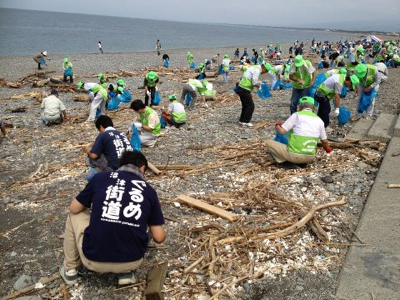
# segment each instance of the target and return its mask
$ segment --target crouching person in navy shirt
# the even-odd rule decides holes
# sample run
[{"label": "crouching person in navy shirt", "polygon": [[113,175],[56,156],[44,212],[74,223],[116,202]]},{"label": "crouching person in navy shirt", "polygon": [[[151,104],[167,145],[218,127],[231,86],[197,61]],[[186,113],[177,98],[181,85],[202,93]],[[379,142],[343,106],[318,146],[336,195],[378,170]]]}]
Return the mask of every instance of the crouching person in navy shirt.
[{"label": "crouching person in navy shirt", "polygon": [[65,282],[70,285],[76,283],[78,278],[77,268],[82,264],[89,270],[99,273],[113,273],[117,274],[119,285],[129,284],[137,282],[132,272],[142,264],[149,240],[148,228],[153,240],[157,243],[162,243],[166,237],[166,232],[163,226],[164,220],[156,191],[145,181],[143,175],[148,165],[145,157],[142,153],[134,151],[124,151],[120,160],[120,167],[115,171],[98,173],[93,178],[71,203],[69,207],[70,212],[67,218],[64,240],[64,261],[60,269],[60,273]]},{"label": "crouching person in navy shirt", "polygon": [[132,151],[133,149],[126,135],[118,131],[113,126],[112,118],[102,115],[96,120],[95,125],[100,134],[97,137],[93,145],[84,147],[83,152],[87,154],[90,167],[88,174],[87,173],[86,178],[89,182],[96,173],[103,171],[111,171],[116,170],[120,165],[119,160],[124,150]]}]

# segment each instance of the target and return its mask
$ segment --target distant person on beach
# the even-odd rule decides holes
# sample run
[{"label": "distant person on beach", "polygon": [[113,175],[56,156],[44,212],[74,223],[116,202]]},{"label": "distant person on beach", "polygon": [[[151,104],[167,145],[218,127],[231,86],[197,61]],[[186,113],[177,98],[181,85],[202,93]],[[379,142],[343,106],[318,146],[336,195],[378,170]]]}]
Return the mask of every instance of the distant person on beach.
[{"label": "distant person on beach", "polygon": [[159,39],[157,39],[156,46],[156,48],[158,56],[162,53],[160,52],[162,48],[161,43]]},{"label": "distant person on beach", "polygon": [[206,74],[205,72],[206,68],[204,63],[200,63],[197,70],[198,71],[198,75],[195,78],[199,80],[201,80],[205,78],[206,78]]},{"label": "distant person on beach", "polygon": [[[160,120],[157,114],[157,112],[150,107],[145,105],[140,99],[132,101],[130,108],[135,111],[139,115],[141,123],[141,127],[137,126],[140,133],[139,137],[141,142],[141,145],[149,147],[154,147],[157,141],[157,137],[160,135],[161,129],[161,125]],[[132,127],[130,125],[129,131],[131,134]]]},{"label": "distant person on beach", "polygon": [[228,54],[225,54],[223,57],[222,63],[223,75],[223,82],[226,83],[228,82],[230,69],[231,61]]},{"label": "distant person on beach", "polygon": [[47,66],[46,60],[45,59],[47,56],[47,51],[45,51],[41,52],[41,53],[34,56],[33,59],[38,65],[38,70],[42,70],[42,65],[46,65]]},{"label": "distant person on beach", "polygon": [[97,83],[92,89],[91,98],[91,102],[89,116],[85,123],[90,123],[94,121],[96,117],[96,113],[98,108],[100,111],[100,115],[106,115],[106,103],[108,99],[108,95],[107,90]]},{"label": "distant person on beach", "polygon": [[272,155],[276,162],[280,164],[288,161],[288,162],[301,165],[310,163],[314,160],[317,150],[318,141],[321,140],[322,146],[329,154],[332,150],[329,146],[329,144],[323,122],[312,110],[314,106],[314,99],[310,97],[301,97],[299,104],[299,111],[291,115],[284,123],[278,122],[276,123],[275,128],[282,136],[289,132],[288,145],[272,140],[266,140],[266,147]]},{"label": "distant person on beach", "polygon": [[237,89],[237,94],[239,95],[242,105],[242,109],[241,114],[239,120],[240,125],[249,127],[253,127],[253,123],[250,123],[254,110],[254,104],[252,94],[254,87],[259,88],[261,84],[260,75],[266,73],[267,71],[265,64],[260,65],[250,66],[244,73],[243,76],[238,84]]},{"label": "distant person on beach", "polygon": [[170,103],[167,110],[166,111],[162,113],[162,116],[169,126],[174,126],[178,128],[186,123],[187,119],[187,115],[185,111],[184,105],[178,102],[177,99],[176,95],[170,95],[169,98]]},{"label": "distant person on beach", "polygon": [[187,60],[190,68],[192,66],[193,60],[193,54],[192,56],[191,52],[188,51],[187,54]]},{"label": "distant person on beach", "polygon": [[103,54],[104,53],[103,50],[102,45],[100,40],[98,43],[98,52],[99,54]]},{"label": "distant person on beach", "polygon": [[43,99],[41,106],[42,111],[41,118],[42,122],[47,126],[50,126],[54,124],[59,124],[63,122],[63,121],[67,119],[66,109],[63,103],[58,97],[58,93],[56,89],[51,89],[51,95]]},{"label": "distant person on beach", "polygon": [[169,62],[170,58],[169,58],[168,54],[164,53],[162,57],[163,62],[163,66],[165,67],[169,67]]},{"label": "distant person on beach", "polygon": [[[133,151],[125,151],[121,156],[119,163],[120,167],[115,171],[98,173],[71,202],[69,206],[69,211],[65,227],[64,240],[64,261],[59,271],[66,284],[71,285],[78,283],[78,269],[82,264],[88,269],[97,273],[113,273],[117,275],[119,285],[133,284],[137,282],[133,272],[142,264],[150,238],[157,243],[162,243],[166,238],[166,232],[163,226],[164,222],[163,215],[156,191],[145,181],[144,174],[148,166],[147,160],[141,152]],[[94,279],[91,274],[89,279]]]},{"label": "distant person on beach", "polygon": [[124,151],[133,151],[133,150],[129,141],[125,134],[120,132],[115,129],[111,118],[107,116],[103,115],[96,119],[95,125],[99,133],[95,140],[94,144],[83,147],[82,151],[87,154],[90,167],[88,174],[87,173],[86,178],[89,182],[94,176],[94,175],[100,172],[117,170],[120,165],[119,159],[120,159]]},{"label": "distant person on beach", "polygon": [[237,48],[234,53],[234,57],[233,60],[238,60],[239,59],[239,55],[240,53],[239,48]]},{"label": "distant person on beach", "polygon": [[158,91],[158,87],[159,79],[158,74],[153,71],[151,71],[146,74],[144,81],[145,93],[145,105],[148,106],[149,102],[149,97],[150,99],[150,106],[153,106],[154,104],[155,92]]},{"label": "distant person on beach", "polygon": [[314,84],[316,77],[315,69],[312,64],[309,60],[305,60],[301,55],[297,55],[294,60],[294,63],[290,65],[289,78],[293,83],[292,95],[290,101],[290,113],[292,114],[296,112],[299,99],[303,97],[307,96],[310,87]]},{"label": "distant person on beach", "polygon": [[98,84],[97,83],[89,82],[87,82],[79,81],[77,85],[77,89],[79,90],[83,87],[84,91],[89,93],[92,92],[94,86]]},{"label": "distant person on beach", "polygon": [[211,60],[212,64],[218,67],[219,67],[219,58],[220,54],[219,53],[215,55],[214,55],[212,59]]},{"label": "distant person on beach", "polygon": [[99,84],[104,88],[107,88],[108,78],[105,74],[101,73],[100,72],[97,76],[99,80]]},{"label": "distant person on beach", "polygon": [[71,84],[73,83],[73,72],[72,67],[73,69],[73,65],[71,62],[68,58],[64,58],[63,61],[63,71],[64,69],[63,77],[63,81],[67,83],[68,77]]}]

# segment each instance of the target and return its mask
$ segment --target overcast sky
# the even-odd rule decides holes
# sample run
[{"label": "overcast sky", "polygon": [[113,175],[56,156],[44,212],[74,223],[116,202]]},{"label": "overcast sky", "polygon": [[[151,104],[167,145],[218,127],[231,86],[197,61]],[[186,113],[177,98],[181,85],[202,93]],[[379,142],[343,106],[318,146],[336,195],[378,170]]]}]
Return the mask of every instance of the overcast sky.
[{"label": "overcast sky", "polygon": [[126,17],[164,20],[221,23],[276,26],[305,27],[309,25],[320,25],[327,24],[329,28],[371,30],[400,31],[400,0],[333,0],[329,1],[315,0],[272,0],[262,0],[240,1],[234,0],[202,0],[198,1],[178,0],[149,0],[145,1],[115,0],[110,1],[96,0],[68,0],[64,1],[54,0],[0,0],[0,7],[7,8],[14,8],[64,12]]}]

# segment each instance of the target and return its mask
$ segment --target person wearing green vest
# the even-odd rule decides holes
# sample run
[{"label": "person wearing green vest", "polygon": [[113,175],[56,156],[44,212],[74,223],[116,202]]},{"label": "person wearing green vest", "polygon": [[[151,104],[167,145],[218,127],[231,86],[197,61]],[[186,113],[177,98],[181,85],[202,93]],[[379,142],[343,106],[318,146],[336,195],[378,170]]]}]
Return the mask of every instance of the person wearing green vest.
[{"label": "person wearing green vest", "polygon": [[99,80],[99,84],[104,88],[106,88],[104,89],[108,88],[107,86],[108,78],[105,74],[101,73],[100,72],[97,76]]},{"label": "person wearing green vest", "polygon": [[347,65],[347,70],[352,73],[357,65],[362,63],[362,57],[365,53],[365,49],[361,45],[356,48],[355,52],[350,54],[349,57],[349,62]]},{"label": "person wearing green vest", "polygon": [[155,92],[159,90],[158,89],[159,78],[158,74],[153,71],[151,71],[146,74],[146,76],[144,80],[144,86],[146,91],[145,94],[145,105],[148,106],[149,98],[150,97],[151,97],[150,106],[153,106],[154,104]]},{"label": "person wearing green vest", "polygon": [[314,113],[312,111],[314,104],[314,99],[310,97],[302,97],[299,102],[299,111],[291,115],[283,124],[279,122],[276,124],[275,128],[279,133],[283,135],[289,132],[288,145],[272,140],[267,140],[265,145],[277,163],[283,163],[287,161],[296,164],[304,164],[311,163],[315,157],[318,141],[321,140],[322,146],[328,153],[332,151],[329,145],[323,121]]},{"label": "person wearing green vest", "polygon": [[205,80],[202,81],[194,79],[189,79],[188,83],[185,83],[183,86],[182,95],[181,93],[180,103],[184,105],[185,103],[186,96],[188,93],[192,96],[192,100],[190,102],[187,109],[191,110],[193,109],[196,103],[197,99],[197,92],[200,94],[203,105],[207,107],[206,101],[205,94],[207,90],[207,86],[209,86],[209,83]]},{"label": "person wearing green vest", "polygon": [[298,104],[300,98],[307,96],[309,89],[314,84],[316,76],[315,69],[312,64],[309,60],[305,60],[301,55],[297,55],[294,60],[294,63],[291,65],[289,73],[289,79],[293,81],[293,85],[292,94],[290,101],[290,114],[296,113]]},{"label": "person wearing green vest", "polygon": [[261,87],[260,75],[267,72],[267,64],[260,65],[251,66],[244,72],[242,77],[240,81],[237,86],[237,94],[239,95],[242,105],[242,109],[241,114],[239,120],[240,125],[249,127],[253,127],[253,124],[249,122],[251,121],[255,106],[252,98],[252,94],[254,87],[259,88]]},{"label": "person wearing green vest", "polygon": [[177,99],[176,95],[170,95],[169,97],[170,103],[168,107],[167,111],[163,112],[162,116],[169,126],[174,126],[178,128],[186,123],[187,119],[187,115],[186,113],[183,105],[177,101]]},{"label": "person wearing green vest", "polygon": [[198,70],[198,75],[194,78],[201,80],[205,78],[206,78],[205,67],[204,63],[200,63],[197,70]]},{"label": "person wearing green vest", "polygon": [[142,100],[138,99],[131,102],[130,108],[139,114],[140,120],[142,125],[139,137],[143,146],[152,147],[156,144],[158,137],[161,131],[161,127],[160,120],[155,110],[145,105]]},{"label": "person wearing green vest", "polygon": [[333,75],[338,74],[342,74],[347,75],[347,70],[344,68],[340,68],[342,69],[333,69],[326,72],[327,78]]},{"label": "person wearing green vest", "polygon": [[222,63],[223,77],[223,82],[226,83],[227,83],[229,78],[229,74],[231,62],[230,58],[228,54],[225,54],[223,57]]},{"label": "person wearing green vest", "polygon": [[63,71],[64,69],[63,77],[63,81],[66,82],[67,82],[68,77],[71,84],[73,83],[73,73],[72,69],[73,65],[69,60],[68,58],[64,58],[63,61]]},{"label": "person wearing green vest", "polygon": [[340,101],[340,97],[342,90],[343,86],[350,87],[352,86],[354,90],[359,81],[356,75],[348,76],[344,74],[334,74],[326,79],[317,89],[315,95],[315,99],[318,103],[318,111],[317,115],[321,118],[324,123],[326,129],[329,125],[329,115],[331,111],[331,106],[330,104],[331,100],[335,100],[335,110],[334,114],[336,118],[339,114]]},{"label": "person wearing green vest", "polygon": [[392,68],[398,68],[396,67],[400,66],[400,59],[398,55],[396,54],[394,54],[393,58],[389,60],[389,63]]},{"label": "person wearing green vest", "polygon": [[96,113],[97,109],[100,109],[100,114],[102,115],[106,115],[106,103],[108,99],[108,95],[107,90],[102,87],[101,85],[97,84],[93,86],[92,91],[93,95],[93,99],[91,102],[90,110],[88,119],[84,122],[87,123],[92,122],[94,121],[96,117]]},{"label": "person wearing green vest", "polygon": [[188,50],[187,55],[187,59],[189,66],[190,67],[193,61],[193,56]]},{"label": "person wearing green vest", "polygon": [[[388,79],[385,75],[378,71],[377,67],[371,64],[358,64],[355,69],[355,74],[359,80],[358,88],[359,108],[360,106],[361,100],[364,93],[369,93],[373,88],[378,94],[379,90],[379,86],[382,81]],[[366,112],[369,117],[372,117],[374,108],[375,101],[376,95],[371,101],[367,107]],[[358,114],[362,114],[363,111],[356,110]]]}]

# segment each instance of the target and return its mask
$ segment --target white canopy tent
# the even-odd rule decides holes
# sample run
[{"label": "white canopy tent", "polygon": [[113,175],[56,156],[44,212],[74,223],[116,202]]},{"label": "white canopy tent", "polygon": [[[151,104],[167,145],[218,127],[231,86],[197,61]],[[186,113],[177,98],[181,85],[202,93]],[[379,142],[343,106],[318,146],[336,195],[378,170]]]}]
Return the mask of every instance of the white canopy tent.
[{"label": "white canopy tent", "polygon": [[372,43],[383,42],[383,40],[374,35],[370,35],[363,37],[361,41],[364,43]]}]

